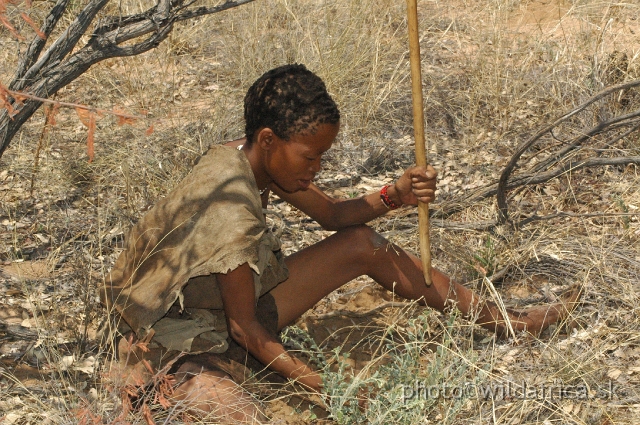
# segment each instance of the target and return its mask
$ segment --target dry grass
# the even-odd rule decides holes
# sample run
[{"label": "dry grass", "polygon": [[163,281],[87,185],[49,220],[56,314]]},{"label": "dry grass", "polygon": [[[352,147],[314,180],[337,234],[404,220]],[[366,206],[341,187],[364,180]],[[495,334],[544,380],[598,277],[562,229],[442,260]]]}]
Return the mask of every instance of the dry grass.
[{"label": "dry grass", "polygon": [[[41,113],[29,122],[0,161],[0,249],[2,273],[0,319],[31,333],[22,338],[0,333],[0,416],[5,415],[4,423],[69,422],[114,421],[122,411],[120,388],[108,379],[109,348],[97,344],[95,330],[104,312],[97,303],[95,290],[115,260],[123,233],[154,202],[181,179],[208,145],[242,136],[242,98],[248,85],[264,71],[286,62],[302,62],[325,79],[344,116],[338,142],[329,153],[319,182],[337,196],[353,196],[378,188],[412,162],[409,68],[404,2],[338,1],[313,2],[266,0],[179,26],[164,45],[140,57],[110,60],[96,66],[58,95],[58,99],[103,107],[124,106],[130,111],[148,110],[156,132],[146,137],[143,126],[119,127],[107,118],[97,124],[95,162],[87,163],[84,144],[87,132],[72,113],[64,112],[46,139],[34,177],[34,155],[44,119]],[[452,415],[445,399],[424,410],[423,423],[587,424],[594,425],[633,423],[640,414],[640,298],[640,225],[636,215],[596,217],[565,217],[533,222],[517,230],[499,228],[493,233],[433,227],[432,233],[434,265],[481,291],[476,266],[505,271],[503,280],[494,282],[507,304],[540,302],[572,284],[584,285],[583,303],[568,321],[539,339],[499,342],[457,317],[449,350],[477,368],[489,371],[483,382],[537,385],[586,385],[591,392],[589,398],[470,398]],[[519,143],[562,112],[568,111],[607,85],[640,78],[639,8],[637,4],[587,0],[542,2],[498,0],[483,2],[461,0],[454,2],[423,1],[419,4],[429,159],[440,170],[440,202],[461,199],[474,188],[495,180]],[[631,166],[584,170],[520,192],[511,202],[512,214],[570,212],[638,213],[640,206],[639,171]],[[346,335],[392,324],[402,330],[415,311],[403,315],[392,310],[359,321],[322,319],[324,313],[336,308],[356,308],[372,282],[361,279],[323,301],[300,322],[325,350],[341,346]],[[286,219],[285,248],[289,253],[316,241],[327,234],[298,213],[273,200]],[[402,246],[416,251],[416,216],[403,211],[373,223],[378,230]],[[605,117],[640,108],[637,95],[600,105],[563,127],[562,134],[574,134]],[[304,423],[320,413],[286,398],[288,387],[266,404],[280,423]],[[15,42],[0,28],[0,81],[6,83],[16,59]],[[495,202],[489,199],[456,214],[451,220],[466,223],[496,218]],[[639,155],[640,139],[637,132],[614,145],[614,155]],[[373,351],[357,338],[343,347],[365,363]],[[425,367],[444,343],[440,332],[422,350]],[[153,411],[156,422],[177,423],[182,420],[178,411]],[[125,419],[132,423],[145,423],[142,414],[130,413]],[[614,397],[605,396],[610,381],[618,391]],[[123,2],[126,13],[139,7],[136,2]]]}]

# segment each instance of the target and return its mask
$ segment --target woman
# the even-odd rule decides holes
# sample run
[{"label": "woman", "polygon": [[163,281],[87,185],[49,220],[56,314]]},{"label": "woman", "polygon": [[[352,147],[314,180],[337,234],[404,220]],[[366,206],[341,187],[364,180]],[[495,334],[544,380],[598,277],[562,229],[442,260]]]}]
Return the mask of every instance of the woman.
[{"label": "woman", "polygon": [[[432,285],[426,287],[420,260],[391,243],[364,224],[402,205],[417,205],[418,201],[429,203],[435,199],[436,171],[431,167],[411,167],[392,185],[357,199],[334,200],[312,183],[321,166],[321,156],[330,148],[339,131],[340,113],[321,79],[301,65],[286,65],[267,72],[252,85],[245,98],[246,138],[210,148],[188,176],[165,198],[161,199],[130,231],[125,249],[113,269],[104,294],[107,305],[114,307],[123,333],[129,332],[149,344],[148,359],[155,350],[154,366],[165,364],[179,352],[198,353],[180,357],[171,370],[176,379],[174,401],[188,403],[191,409],[215,414],[219,420],[265,421],[257,403],[219,367],[227,346],[226,333],[264,365],[314,391],[322,392],[322,379],[313,369],[286,351],[277,338],[277,332],[297,319],[323,297],[358,276],[366,275],[396,294],[440,310],[453,303],[464,314],[476,317],[479,324],[503,335],[506,324],[498,308],[436,270],[432,271]],[[277,239],[266,227],[262,209],[267,207],[270,191],[308,215],[324,227],[337,233],[284,259]],[[512,329],[536,334],[563,317],[567,311],[561,304],[509,312]],[[120,353],[134,363],[144,355],[123,339]]]}]

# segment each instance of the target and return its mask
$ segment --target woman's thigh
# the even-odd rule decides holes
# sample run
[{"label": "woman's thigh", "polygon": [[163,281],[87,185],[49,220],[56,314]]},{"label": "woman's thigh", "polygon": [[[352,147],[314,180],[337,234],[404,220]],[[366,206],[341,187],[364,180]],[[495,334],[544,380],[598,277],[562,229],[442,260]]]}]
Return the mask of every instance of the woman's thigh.
[{"label": "woman's thigh", "polygon": [[289,278],[269,292],[274,297],[278,313],[278,328],[281,329],[291,323],[320,300],[334,290],[353,279],[367,272],[366,264],[362,264],[362,258],[370,247],[364,248],[363,244],[372,245],[374,241],[364,241],[372,231],[364,226],[360,226],[337,232],[323,240],[291,255],[285,260],[289,273]]}]

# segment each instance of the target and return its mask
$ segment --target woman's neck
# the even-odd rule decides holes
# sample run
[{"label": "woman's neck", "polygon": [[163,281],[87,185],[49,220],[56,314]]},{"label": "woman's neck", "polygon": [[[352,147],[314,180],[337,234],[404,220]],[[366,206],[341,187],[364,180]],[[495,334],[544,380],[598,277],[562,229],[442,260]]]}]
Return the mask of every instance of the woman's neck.
[{"label": "woman's neck", "polygon": [[255,148],[252,144],[248,145],[245,143],[241,149],[245,154],[252,170],[259,190],[262,191],[268,187],[272,180],[264,168],[264,163],[262,155],[264,155],[264,151]]}]

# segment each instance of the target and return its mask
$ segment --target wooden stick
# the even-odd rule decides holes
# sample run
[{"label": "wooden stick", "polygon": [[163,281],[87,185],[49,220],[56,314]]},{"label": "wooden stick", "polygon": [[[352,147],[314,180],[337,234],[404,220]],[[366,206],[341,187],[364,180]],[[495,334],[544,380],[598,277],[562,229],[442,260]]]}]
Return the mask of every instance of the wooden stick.
[{"label": "wooden stick", "polygon": [[[419,42],[417,8],[417,0],[407,0],[409,45],[411,72],[413,113],[416,163],[419,166],[426,167],[427,163],[427,158],[425,146],[423,104],[421,70],[420,47]],[[432,283],[431,276],[431,261],[429,231],[429,207],[427,203],[419,202],[418,206],[419,220],[419,230],[421,257],[423,268],[425,282],[429,287]]]}]

